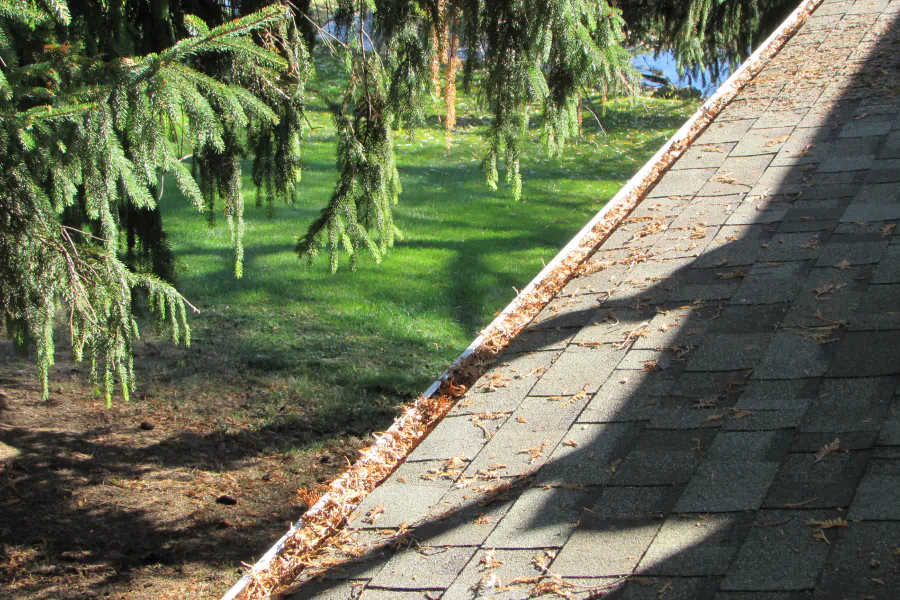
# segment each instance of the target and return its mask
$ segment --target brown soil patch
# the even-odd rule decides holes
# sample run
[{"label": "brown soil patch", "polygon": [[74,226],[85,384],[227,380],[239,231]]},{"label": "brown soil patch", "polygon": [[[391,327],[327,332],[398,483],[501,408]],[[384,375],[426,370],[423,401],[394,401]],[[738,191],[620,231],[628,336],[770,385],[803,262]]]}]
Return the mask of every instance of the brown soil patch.
[{"label": "brown soil patch", "polygon": [[62,360],[53,370],[50,402],[41,401],[33,368],[27,360],[16,358],[7,342],[0,342],[0,588],[3,599],[168,598],[219,598],[242,574],[241,561],[255,561],[307,508],[299,491],[327,483],[344,471],[363,445],[359,432],[371,430],[373,423],[324,428],[303,411],[302,402],[280,399],[281,406],[270,405],[278,395],[266,381],[220,376],[190,387],[165,375],[176,368],[179,350],[158,343],[159,351],[143,348],[138,398],[108,409],[87,380],[87,365],[77,367]]}]

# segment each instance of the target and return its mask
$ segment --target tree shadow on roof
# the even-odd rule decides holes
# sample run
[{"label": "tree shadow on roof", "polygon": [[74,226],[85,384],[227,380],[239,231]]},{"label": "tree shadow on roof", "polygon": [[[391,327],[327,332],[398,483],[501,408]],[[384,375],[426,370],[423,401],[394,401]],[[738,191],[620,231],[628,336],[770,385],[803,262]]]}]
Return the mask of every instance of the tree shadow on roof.
[{"label": "tree shadow on roof", "polygon": [[[900,87],[900,58],[891,47],[899,39],[895,13],[848,15],[843,26],[822,11],[790,43],[718,118],[625,222],[395,473],[368,497],[293,598],[524,598],[541,596],[625,598],[722,598],[717,592],[796,590],[804,599],[818,585],[839,597],[883,592],[869,570],[841,549],[844,532],[826,535],[839,544],[821,581],[820,576],[832,547],[816,537],[806,521],[845,517],[894,393],[898,370],[876,380],[872,410],[830,404],[839,377],[878,374],[878,358],[856,356],[850,329],[872,321],[863,304],[882,252],[897,239],[897,195],[877,184],[900,176],[879,159],[900,156],[900,143],[891,132],[900,104],[882,92]],[[841,460],[840,485],[823,470],[816,450],[847,431],[859,444]],[[900,313],[900,296],[880,308]]]}]

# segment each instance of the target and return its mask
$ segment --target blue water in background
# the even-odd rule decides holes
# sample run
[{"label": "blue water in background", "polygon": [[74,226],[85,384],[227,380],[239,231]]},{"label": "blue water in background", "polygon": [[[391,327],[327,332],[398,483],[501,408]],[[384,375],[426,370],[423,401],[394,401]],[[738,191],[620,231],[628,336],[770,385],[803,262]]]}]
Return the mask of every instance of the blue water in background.
[{"label": "blue water in background", "polygon": [[[690,87],[699,90],[703,99],[711,96],[732,73],[725,68],[718,79],[714,79],[708,70],[699,77],[692,78],[689,73],[679,75],[674,56],[670,51],[656,56],[649,54],[636,56],[633,62],[634,67],[643,73],[654,71],[661,72],[662,76],[670,80],[674,86],[681,88]],[[655,87],[660,87],[659,85],[645,80],[645,84]]]}]

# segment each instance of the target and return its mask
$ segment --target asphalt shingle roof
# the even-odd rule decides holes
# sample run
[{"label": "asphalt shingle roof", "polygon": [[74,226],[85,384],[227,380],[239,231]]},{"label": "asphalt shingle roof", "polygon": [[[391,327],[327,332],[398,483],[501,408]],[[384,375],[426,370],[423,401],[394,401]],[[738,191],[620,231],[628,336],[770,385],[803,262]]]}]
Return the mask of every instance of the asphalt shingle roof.
[{"label": "asphalt shingle roof", "polygon": [[[900,0],[825,0],[812,17],[708,128],[594,256],[392,476],[366,498],[351,524],[363,549],[346,555],[355,562],[303,587],[294,598],[526,598],[555,591],[576,598],[674,599],[764,600],[898,598],[900,584],[900,132]],[[365,549],[409,526],[415,543],[398,551]]]}]

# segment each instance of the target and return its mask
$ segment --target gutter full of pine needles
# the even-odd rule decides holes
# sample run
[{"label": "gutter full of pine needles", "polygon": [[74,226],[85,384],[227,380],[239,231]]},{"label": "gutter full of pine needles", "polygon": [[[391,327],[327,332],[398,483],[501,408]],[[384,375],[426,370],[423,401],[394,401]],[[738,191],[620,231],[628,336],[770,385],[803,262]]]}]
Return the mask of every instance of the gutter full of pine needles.
[{"label": "gutter full of pine needles", "polygon": [[364,497],[389,476],[449,411],[470,385],[480,377],[494,358],[503,350],[579,271],[580,267],[638,205],[666,172],[749,82],[799,29],[823,0],[805,0],[650,160],[517,296],[449,367],[395,422],[344,474],[334,481],[303,517],[296,523],[257,561],[220,600],[264,600],[281,598],[296,591],[298,576],[315,561],[332,537],[342,529]]}]

